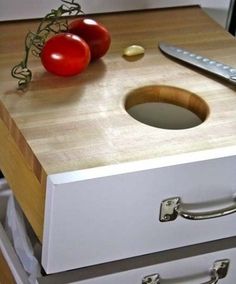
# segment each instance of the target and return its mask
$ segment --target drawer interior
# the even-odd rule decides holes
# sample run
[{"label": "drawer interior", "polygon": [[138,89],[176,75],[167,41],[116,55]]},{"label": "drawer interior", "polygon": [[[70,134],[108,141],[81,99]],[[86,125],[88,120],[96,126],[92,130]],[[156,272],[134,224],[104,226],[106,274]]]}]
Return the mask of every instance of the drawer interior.
[{"label": "drawer interior", "polygon": [[[0,246],[1,256],[4,261],[8,267],[8,269],[11,273],[17,284],[23,284],[34,283],[29,281],[29,279],[36,279],[34,272],[37,273],[41,270],[41,266],[36,262],[37,258],[39,260],[41,256],[41,249],[40,245],[36,246],[39,242],[36,237],[33,231],[22,212],[20,208],[18,212],[18,205],[15,200],[15,206],[11,203],[9,212],[12,212],[8,215],[7,211],[9,198],[11,198],[13,194],[7,183],[5,179],[0,179]],[[8,227],[6,224],[8,219]],[[12,219],[17,216],[18,218]],[[23,223],[18,223],[21,221]],[[29,241],[31,245],[28,244]]]},{"label": "drawer interior", "polygon": [[[12,193],[4,179],[0,179],[0,247],[1,255],[2,259],[7,267],[2,268],[2,265],[0,268],[1,269],[7,270],[10,274],[10,279],[14,282],[18,284],[28,284],[28,276],[23,267],[15,251],[11,242],[8,237],[7,233],[4,229],[4,225],[6,217],[6,215],[7,203],[9,198]],[[4,278],[2,279],[3,283],[9,280],[9,278]]]}]

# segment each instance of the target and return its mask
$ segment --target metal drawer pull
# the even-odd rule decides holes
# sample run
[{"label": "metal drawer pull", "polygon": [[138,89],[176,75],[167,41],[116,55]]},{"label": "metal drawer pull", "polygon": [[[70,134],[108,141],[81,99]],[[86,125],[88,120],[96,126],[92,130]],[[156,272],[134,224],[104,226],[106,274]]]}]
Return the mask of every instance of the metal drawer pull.
[{"label": "metal drawer pull", "polygon": [[236,204],[233,205],[223,209],[204,212],[190,212],[186,210],[184,210],[183,205],[182,203],[181,205],[181,199],[178,197],[174,198],[172,198],[162,201],[160,210],[160,214],[159,218],[161,222],[166,222],[175,220],[179,215],[184,218],[186,219],[193,220],[201,220],[219,217],[231,214],[236,212]]},{"label": "metal drawer pull", "polygon": [[[230,263],[229,260],[225,259],[226,260],[221,260],[215,261],[212,268],[210,272],[211,279],[208,281],[201,284],[214,284],[218,283],[219,280],[226,277],[228,271],[229,263]],[[161,278],[159,274],[152,274],[154,275],[149,275],[144,277],[142,281],[142,284],[161,284]]]}]

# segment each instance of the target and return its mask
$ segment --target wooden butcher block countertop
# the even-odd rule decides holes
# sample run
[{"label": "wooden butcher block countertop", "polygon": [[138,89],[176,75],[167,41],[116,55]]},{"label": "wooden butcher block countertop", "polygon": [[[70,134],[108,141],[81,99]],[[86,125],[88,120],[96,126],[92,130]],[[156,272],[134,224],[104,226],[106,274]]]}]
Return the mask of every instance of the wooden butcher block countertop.
[{"label": "wooden butcher block countertop", "polygon": [[[28,30],[36,30],[38,22],[32,21],[5,23],[0,24],[0,58],[1,137],[0,166],[14,191],[21,205],[40,239],[42,239],[43,211],[47,176],[51,174],[145,160],[189,153],[194,153],[211,149],[222,149],[236,146],[236,88],[223,80],[180,64],[161,53],[156,45],[161,41],[180,46],[230,65],[236,66],[236,40],[205,14],[199,7],[165,9],[93,16],[110,30],[112,38],[111,48],[103,59],[93,63],[80,75],[68,78],[57,77],[46,72],[37,58],[30,58],[30,66],[33,72],[33,80],[25,93],[17,92],[17,81],[10,76],[10,69],[23,58],[24,36]],[[205,101],[209,109],[205,111],[205,121],[197,127],[181,130],[170,130],[153,127],[141,123],[130,116],[125,109],[126,100],[129,92],[147,86],[146,93],[156,88],[155,86],[170,86],[183,89],[195,94]],[[145,49],[145,55],[138,60],[130,61],[122,57],[123,49],[132,44],[142,45]],[[38,202],[32,202],[32,198],[37,198]],[[130,105],[136,104],[131,98]],[[20,181],[15,181],[17,174]]]}]

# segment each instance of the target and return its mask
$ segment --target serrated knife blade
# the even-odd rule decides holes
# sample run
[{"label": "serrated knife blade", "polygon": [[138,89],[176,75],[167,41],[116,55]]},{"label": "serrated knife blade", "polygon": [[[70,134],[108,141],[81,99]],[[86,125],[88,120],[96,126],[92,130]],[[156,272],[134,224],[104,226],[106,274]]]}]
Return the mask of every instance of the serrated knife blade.
[{"label": "serrated knife blade", "polygon": [[185,62],[192,65],[209,72],[213,74],[223,78],[235,85],[236,85],[236,67],[233,67],[225,64],[221,62],[218,62],[209,58],[194,53],[188,50],[165,43],[161,42],[159,45],[160,50],[170,56]]}]

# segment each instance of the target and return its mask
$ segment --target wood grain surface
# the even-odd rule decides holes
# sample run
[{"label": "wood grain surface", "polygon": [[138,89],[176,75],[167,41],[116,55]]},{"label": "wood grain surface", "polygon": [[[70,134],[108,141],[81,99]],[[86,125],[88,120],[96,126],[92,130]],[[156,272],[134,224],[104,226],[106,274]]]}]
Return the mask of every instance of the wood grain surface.
[{"label": "wood grain surface", "polygon": [[16,284],[16,282],[8,265],[1,251],[0,252],[0,284]]},{"label": "wood grain surface", "polygon": [[39,182],[34,173],[28,164],[25,160],[23,156],[9,132],[7,128],[0,119],[0,139],[1,143],[0,152],[0,167],[4,174],[15,196],[24,212],[24,213],[32,226],[39,240],[42,240],[43,232],[43,225],[45,193],[45,188]]},{"label": "wood grain surface", "polygon": [[[236,88],[222,80],[201,71],[180,64],[161,53],[157,47],[158,42],[162,41],[174,44],[236,67],[236,40],[211,19],[198,7],[163,9],[158,10],[108,14],[93,17],[103,23],[110,31],[112,39],[111,49],[103,59],[93,63],[81,75],[68,78],[60,78],[46,72],[37,58],[31,58],[30,65],[33,72],[33,80],[26,93],[17,92],[17,81],[10,76],[11,67],[19,62],[23,55],[23,44],[26,31],[37,29],[38,21],[4,23],[0,25],[0,100],[0,116],[20,151],[24,160],[43,187],[39,202],[43,202],[44,198],[47,175],[51,174],[150,159],[174,155],[228,147],[236,144]],[[133,90],[149,86],[160,86],[159,85],[180,88],[195,94],[205,101],[210,110],[204,122],[196,127],[183,130],[165,130],[145,125],[132,118],[125,110],[126,98]],[[123,49],[132,44],[139,44],[145,48],[145,55],[137,60],[127,60],[122,57]],[[43,227],[41,211],[39,224]],[[43,210],[43,203],[39,206]],[[28,189],[30,195],[32,189]]]}]

